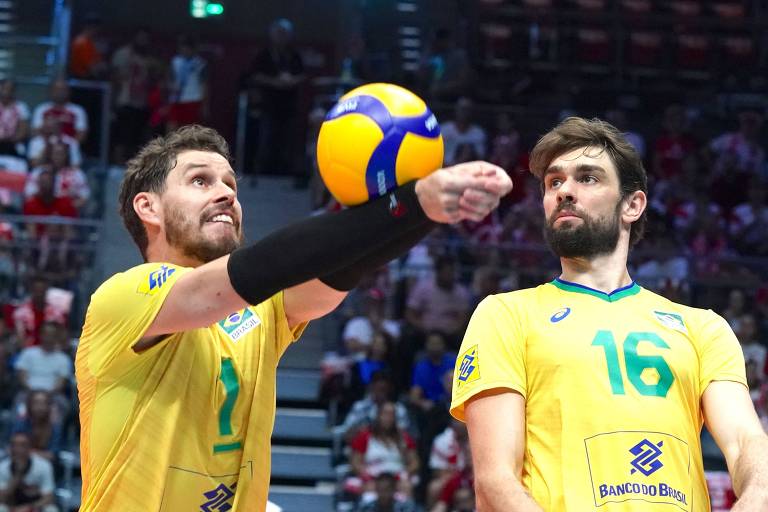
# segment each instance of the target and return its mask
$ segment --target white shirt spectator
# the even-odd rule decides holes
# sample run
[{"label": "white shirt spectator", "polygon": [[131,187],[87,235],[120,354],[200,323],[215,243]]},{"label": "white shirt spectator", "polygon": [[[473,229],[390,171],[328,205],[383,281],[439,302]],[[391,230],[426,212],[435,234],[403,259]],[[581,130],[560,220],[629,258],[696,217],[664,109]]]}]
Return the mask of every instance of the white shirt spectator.
[{"label": "white shirt spectator", "polygon": [[[23,482],[26,486],[38,488],[42,495],[52,494],[55,488],[53,468],[51,462],[40,456],[32,452],[30,455],[31,460],[30,467],[23,479]],[[12,479],[11,464],[11,458],[8,457],[0,461],[0,491],[4,491],[8,490]]]},{"label": "white shirt spectator", "polygon": [[44,123],[45,117],[54,117],[58,120],[61,127],[62,133],[74,137],[77,132],[83,132],[88,130],[88,119],[85,110],[79,105],[72,103],[67,103],[62,106],[57,105],[52,102],[44,102],[35,108],[32,118],[32,128],[35,130],[41,129]]},{"label": "white shirt spectator", "polygon": [[30,140],[27,151],[27,157],[31,160],[38,160],[42,158],[47,145],[59,142],[66,144],[69,148],[69,161],[72,166],[79,167],[82,163],[82,156],[79,142],[74,138],[63,134],[61,135],[50,135],[52,136],[37,135]]},{"label": "white shirt spectator", "polygon": [[[358,316],[349,320],[344,329],[342,337],[345,341],[352,338],[356,339],[360,343],[369,347],[373,340],[374,333],[374,329],[370,319],[365,316]],[[399,323],[393,320],[386,319],[382,321],[382,330],[395,339],[398,339],[400,335],[400,327]]]},{"label": "white shirt spectator", "polygon": [[[90,190],[87,178],[84,172],[80,169],[76,167],[67,167],[59,170],[55,175],[54,192],[55,197],[68,197],[74,201],[80,200],[87,201],[90,196]],[[39,177],[46,169],[42,167],[38,167],[28,176],[24,191],[25,197],[29,198],[35,195],[39,192]]]},{"label": "white shirt spectator", "polygon": [[149,88],[150,58],[137,53],[130,44],[117,49],[112,58],[111,64],[117,74],[116,101],[117,106],[127,106],[142,109],[147,108]]},{"label": "white shirt spectator", "polygon": [[22,350],[16,363],[15,367],[17,371],[22,370],[26,372],[28,377],[27,382],[29,388],[33,390],[43,390],[51,392],[55,390],[60,379],[69,379],[72,375],[72,363],[69,357],[63,352],[59,350],[54,350],[50,352],[46,352],[40,346],[31,346]]},{"label": "white shirt spectator", "polygon": [[735,166],[738,171],[756,175],[762,172],[765,161],[765,151],[756,144],[751,143],[740,132],[734,132],[721,135],[710,142],[710,148],[717,158],[715,165],[715,173],[723,173],[726,169],[726,165],[731,159],[735,159]]},{"label": "white shirt spectator", "polygon": [[9,139],[15,136],[20,121],[27,121],[30,117],[30,112],[26,103],[17,100],[7,106],[0,103],[0,139]]},{"label": "white shirt spectator", "polygon": [[761,224],[768,225],[768,206],[764,206],[761,210],[756,211],[750,203],[744,203],[737,206],[732,210],[730,226],[730,232],[733,236],[756,222],[760,222]]},{"label": "white shirt spectator", "polygon": [[436,437],[433,442],[429,462],[429,467],[433,470],[449,470],[458,471],[463,470],[466,466],[466,459],[462,447],[456,438],[455,432],[453,428],[449,427]]},{"label": "white shirt spectator", "polygon": [[187,58],[177,55],[171,60],[171,66],[173,74],[173,88],[175,92],[173,96],[174,103],[184,103],[199,102],[204,99],[204,91],[206,68],[206,63],[200,56],[195,56]]},{"label": "white shirt spectator", "polygon": [[444,143],[445,152],[444,157],[446,165],[453,165],[457,156],[457,151],[460,146],[467,144],[472,145],[476,158],[481,159],[485,157],[486,135],[484,131],[480,126],[473,124],[464,132],[459,131],[456,125],[453,121],[449,121],[441,125],[441,131]]}]

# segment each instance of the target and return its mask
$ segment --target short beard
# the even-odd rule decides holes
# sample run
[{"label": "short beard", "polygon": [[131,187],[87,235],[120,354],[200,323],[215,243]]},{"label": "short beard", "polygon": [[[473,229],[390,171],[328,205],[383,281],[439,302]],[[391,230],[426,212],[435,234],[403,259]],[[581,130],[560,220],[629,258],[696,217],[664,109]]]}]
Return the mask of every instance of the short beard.
[{"label": "short beard", "polygon": [[165,223],[165,228],[167,240],[170,245],[179,249],[184,256],[194,259],[203,263],[207,263],[228,254],[241,246],[243,239],[241,231],[238,236],[215,241],[209,240],[202,236],[198,227],[193,225],[193,221],[187,217],[178,208],[169,208]]},{"label": "short beard", "polygon": [[620,200],[611,218],[595,220],[587,216],[581,217],[582,223],[575,227],[566,227],[554,228],[557,214],[566,207],[562,205],[553,214],[551,219],[547,221],[544,227],[544,237],[551,250],[560,258],[591,258],[601,255],[612,253],[616,248],[620,233],[620,214],[621,202]]}]

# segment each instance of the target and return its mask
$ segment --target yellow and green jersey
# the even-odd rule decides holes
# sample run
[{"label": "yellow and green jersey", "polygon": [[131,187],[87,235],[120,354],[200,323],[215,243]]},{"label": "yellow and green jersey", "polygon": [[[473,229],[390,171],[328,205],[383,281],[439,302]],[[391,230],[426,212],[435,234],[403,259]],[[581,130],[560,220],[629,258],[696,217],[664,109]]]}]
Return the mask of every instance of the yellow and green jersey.
[{"label": "yellow and green jersey", "polygon": [[682,510],[688,512],[710,511],[700,445],[702,421],[701,397],[710,382],[722,379],[746,384],[744,360],[739,343],[727,323],[714,312],[676,304],[633,283],[609,294],[558,279],[538,287],[487,297],[473,315],[463,341],[454,376],[452,414],[462,420],[466,401],[482,391],[502,387],[520,393],[526,400],[526,439],[522,483],[545,510],[581,512],[590,510],[610,512]]},{"label": "yellow and green jersey", "polygon": [[190,269],[161,262],[139,265],[109,279],[92,295],[75,361],[80,402],[82,477],[82,511],[99,512],[265,510],[270,474],[270,440],[275,414],[276,364],[288,345],[300,336],[303,326],[291,330],[286,319],[281,292],[260,304],[233,313],[212,326],[170,335],[151,348],[137,354],[132,348],[148,329],[178,278]]}]

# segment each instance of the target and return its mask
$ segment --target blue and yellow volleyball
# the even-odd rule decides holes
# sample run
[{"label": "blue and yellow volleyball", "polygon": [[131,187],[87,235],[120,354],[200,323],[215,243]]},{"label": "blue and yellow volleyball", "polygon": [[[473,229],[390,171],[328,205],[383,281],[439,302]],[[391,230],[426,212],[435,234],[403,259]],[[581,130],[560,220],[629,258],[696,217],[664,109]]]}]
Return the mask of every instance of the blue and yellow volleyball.
[{"label": "blue and yellow volleyball", "polygon": [[444,149],[438,121],[423,100],[407,89],[388,83],[375,83],[361,86],[344,95],[328,113],[321,127],[317,144],[318,167],[323,180],[333,196],[343,205],[357,205],[382,196],[401,185],[429,174],[442,166]]}]

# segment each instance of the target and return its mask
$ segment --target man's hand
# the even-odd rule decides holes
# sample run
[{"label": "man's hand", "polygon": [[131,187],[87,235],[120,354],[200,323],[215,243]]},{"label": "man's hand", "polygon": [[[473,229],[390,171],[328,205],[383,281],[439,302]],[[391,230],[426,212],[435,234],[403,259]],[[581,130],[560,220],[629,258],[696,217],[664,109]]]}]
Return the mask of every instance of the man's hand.
[{"label": "man's hand", "polygon": [[504,170],[487,162],[475,161],[438,170],[417,182],[416,191],[420,204],[429,218],[435,222],[446,223],[454,223],[464,220],[480,221],[499,205],[500,198],[512,191],[512,181]]}]

